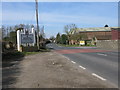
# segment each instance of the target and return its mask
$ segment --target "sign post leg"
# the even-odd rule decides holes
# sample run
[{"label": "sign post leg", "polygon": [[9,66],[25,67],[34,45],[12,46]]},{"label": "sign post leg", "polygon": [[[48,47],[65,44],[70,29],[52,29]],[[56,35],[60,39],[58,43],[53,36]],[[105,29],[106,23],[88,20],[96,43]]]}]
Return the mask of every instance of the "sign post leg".
[{"label": "sign post leg", "polygon": [[21,46],[21,43],[20,40],[21,42],[20,38],[21,40],[20,31],[19,29],[17,32],[17,50],[20,51],[21,51],[20,44]]}]

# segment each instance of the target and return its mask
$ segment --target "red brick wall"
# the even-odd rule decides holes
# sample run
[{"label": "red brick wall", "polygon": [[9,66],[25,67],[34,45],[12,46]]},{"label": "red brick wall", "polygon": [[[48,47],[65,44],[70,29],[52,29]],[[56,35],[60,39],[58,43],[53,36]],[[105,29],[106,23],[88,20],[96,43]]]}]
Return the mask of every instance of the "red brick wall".
[{"label": "red brick wall", "polygon": [[112,35],[112,40],[120,40],[120,29],[119,31],[120,27],[119,29],[117,28],[118,29],[114,28],[113,28],[111,29]]},{"label": "red brick wall", "polygon": [[89,31],[91,32],[87,31],[89,32],[80,32],[82,35],[83,33],[87,35],[88,39],[93,39],[91,38],[95,37],[99,40],[111,40],[111,31]]}]

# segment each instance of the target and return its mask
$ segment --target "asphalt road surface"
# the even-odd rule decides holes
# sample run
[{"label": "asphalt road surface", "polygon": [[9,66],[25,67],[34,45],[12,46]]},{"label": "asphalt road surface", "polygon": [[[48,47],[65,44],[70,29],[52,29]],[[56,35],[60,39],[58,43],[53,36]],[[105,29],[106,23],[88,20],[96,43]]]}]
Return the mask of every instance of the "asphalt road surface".
[{"label": "asphalt road surface", "polygon": [[49,43],[51,44],[46,45],[50,48],[56,52],[57,52],[69,58],[72,62],[77,64],[82,68],[90,72],[92,72],[92,74],[102,80],[105,80],[117,86],[115,87],[118,87],[118,53],[117,51],[103,50],[99,49],[95,47],[67,47],[59,46],[53,43]]}]

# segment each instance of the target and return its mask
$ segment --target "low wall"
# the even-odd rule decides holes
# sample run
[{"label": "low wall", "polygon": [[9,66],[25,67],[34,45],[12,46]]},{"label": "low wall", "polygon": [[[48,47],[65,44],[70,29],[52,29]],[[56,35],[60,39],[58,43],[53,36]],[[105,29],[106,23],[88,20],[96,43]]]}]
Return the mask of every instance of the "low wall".
[{"label": "low wall", "polygon": [[25,52],[33,52],[38,50],[37,46],[27,46],[29,47],[24,47],[20,48],[23,50],[20,51]]},{"label": "low wall", "polygon": [[100,40],[98,41],[97,41],[96,45],[98,48],[112,50],[118,50],[119,49],[118,45],[120,45],[120,41],[116,40]]}]

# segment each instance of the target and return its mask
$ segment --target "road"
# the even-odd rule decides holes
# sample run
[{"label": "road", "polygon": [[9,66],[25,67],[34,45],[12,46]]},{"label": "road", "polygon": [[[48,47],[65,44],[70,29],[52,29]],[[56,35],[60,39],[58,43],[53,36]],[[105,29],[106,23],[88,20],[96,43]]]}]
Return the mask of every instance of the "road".
[{"label": "road", "polygon": [[98,49],[95,47],[67,47],[59,46],[55,44],[51,43],[52,44],[48,44],[47,46],[56,52],[57,52],[69,58],[73,63],[77,64],[84,69],[90,72],[94,75],[98,77],[99,79],[104,80],[113,84],[117,86],[115,87],[118,87],[118,52],[114,51],[102,50]]}]

